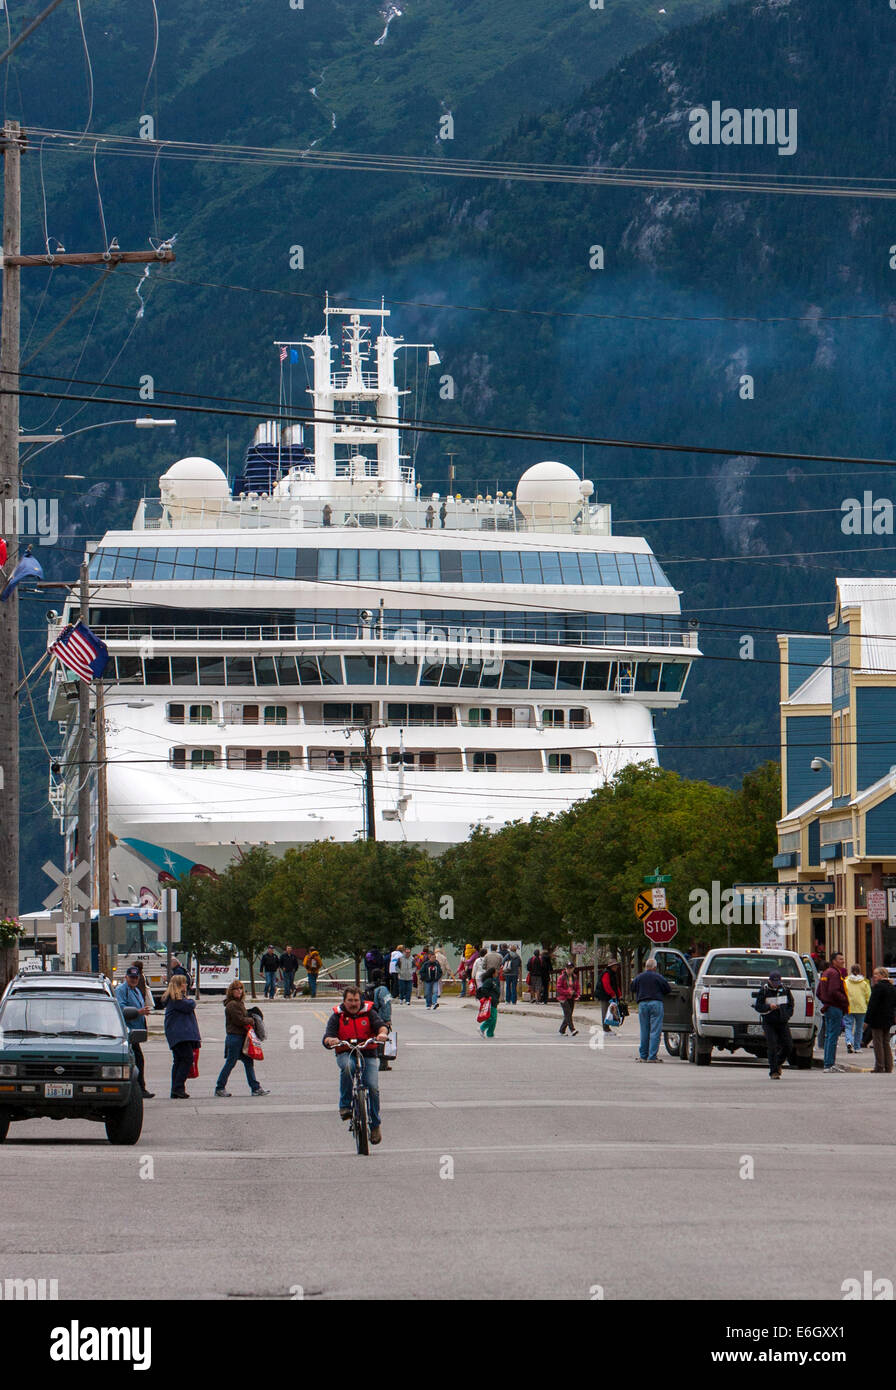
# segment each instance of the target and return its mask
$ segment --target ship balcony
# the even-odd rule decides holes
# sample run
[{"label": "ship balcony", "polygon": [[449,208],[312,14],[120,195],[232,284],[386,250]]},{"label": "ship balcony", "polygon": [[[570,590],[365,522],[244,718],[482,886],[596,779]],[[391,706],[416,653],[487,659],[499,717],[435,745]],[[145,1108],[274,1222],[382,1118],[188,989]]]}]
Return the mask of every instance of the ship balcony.
[{"label": "ship balcony", "polygon": [[697,630],[690,629],[675,630],[608,628],[599,631],[580,629],[473,628],[436,628],[418,633],[406,626],[381,628],[375,621],[369,625],[328,624],[188,625],[120,624],[96,625],[91,629],[108,644],[119,644],[168,643],[181,654],[188,643],[267,644],[278,650],[285,644],[334,643],[341,647],[348,643],[363,642],[372,650],[388,652],[390,643],[410,649],[417,645],[427,650],[462,645],[484,645],[491,649],[533,645],[543,648],[578,647],[664,649],[678,649],[699,655]]}]

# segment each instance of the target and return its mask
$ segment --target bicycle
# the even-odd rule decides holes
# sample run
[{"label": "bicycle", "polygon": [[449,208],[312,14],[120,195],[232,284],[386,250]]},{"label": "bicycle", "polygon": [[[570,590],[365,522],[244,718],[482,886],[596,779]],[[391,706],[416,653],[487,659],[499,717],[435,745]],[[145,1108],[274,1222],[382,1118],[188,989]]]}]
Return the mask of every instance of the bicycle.
[{"label": "bicycle", "polygon": [[348,1039],[346,1043],[348,1050],[356,1056],[352,1077],[351,1116],[349,1122],[349,1128],[354,1136],[358,1155],[369,1155],[368,1089],[363,1079],[364,1070],[360,1060],[366,1056],[377,1055],[369,1047],[369,1040]]}]

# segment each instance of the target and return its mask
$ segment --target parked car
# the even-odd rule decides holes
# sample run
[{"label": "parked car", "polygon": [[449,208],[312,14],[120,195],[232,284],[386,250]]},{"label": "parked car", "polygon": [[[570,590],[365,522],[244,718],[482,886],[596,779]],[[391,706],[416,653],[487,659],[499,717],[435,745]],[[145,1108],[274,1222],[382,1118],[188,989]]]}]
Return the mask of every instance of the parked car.
[{"label": "parked car", "polygon": [[75,1118],[104,1122],[108,1141],[117,1145],[136,1144],[142,1130],[143,1104],[131,1043],[146,1041],[146,1029],[127,1030],[126,1016],[137,1010],[122,1010],[104,976],[73,973],[27,972],[18,974],[6,989],[0,1006],[0,1142],[6,1139],[12,1121],[47,1117],[57,1120]]},{"label": "parked car", "polygon": [[797,1067],[807,1069],[811,1066],[812,1053],[818,1022],[813,982],[805,963],[797,952],[774,948],[729,947],[710,950],[703,960],[693,988],[693,1030],[688,1042],[688,1058],[698,1065],[709,1065],[714,1049],[732,1052],[741,1049],[758,1058],[768,1055],[763,1024],[753,1006],[759,989],[773,971],[778,971],[794,996],[794,1011],[790,1023]]},{"label": "parked car", "polygon": [[670,985],[670,993],[664,997],[663,1037],[665,1046],[670,1055],[687,1059],[688,1053],[688,1041],[693,1029],[693,989],[702,958],[692,958],[673,947],[658,947],[651,952],[657,963],[657,971],[666,978]]}]

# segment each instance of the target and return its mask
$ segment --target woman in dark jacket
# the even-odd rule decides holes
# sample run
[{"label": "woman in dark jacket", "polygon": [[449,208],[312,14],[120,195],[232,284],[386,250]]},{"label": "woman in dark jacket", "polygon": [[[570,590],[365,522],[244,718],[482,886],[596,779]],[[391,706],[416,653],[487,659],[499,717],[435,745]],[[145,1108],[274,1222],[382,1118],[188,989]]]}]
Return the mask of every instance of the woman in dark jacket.
[{"label": "woman in dark jacket", "polygon": [[172,1053],[171,1099],[190,1098],[184,1087],[192,1066],[194,1051],[201,1046],[201,1038],[195,1013],[196,1001],[188,997],[188,978],[184,975],[174,975],[163,996],[165,1006],[164,1027],[167,1041]]},{"label": "woman in dark jacket", "polygon": [[478,1028],[483,1037],[493,1037],[497,1020],[500,995],[500,987],[494,968],[489,968],[483,975],[476,993],[476,998],[481,1001],[486,998],[491,999],[491,1010],[489,1016]]},{"label": "woman in dark jacket", "polygon": [[244,990],[241,981],[237,980],[228,985],[224,1001],[226,1024],[225,1049],[225,1061],[216,1083],[215,1096],[228,1098],[231,1094],[226,1089],[226,1082],[238,1061],[242,1061],[252,1096],[263,1096],[270,1093],[259,1084],[255,1074],[253,1061],[242,1051],[246,1036],[254,1021],[245,1009]]},{"label": "woman in dark jacket", "polygon": [[873,971],[872,978],[873,982],[865,1016],[865,1029],[870,1030],[875,1058],[874,1072],[893,1072],[894,1066],[889,1034],[896,1017],[896,990],[885,967],[879,966]]}]

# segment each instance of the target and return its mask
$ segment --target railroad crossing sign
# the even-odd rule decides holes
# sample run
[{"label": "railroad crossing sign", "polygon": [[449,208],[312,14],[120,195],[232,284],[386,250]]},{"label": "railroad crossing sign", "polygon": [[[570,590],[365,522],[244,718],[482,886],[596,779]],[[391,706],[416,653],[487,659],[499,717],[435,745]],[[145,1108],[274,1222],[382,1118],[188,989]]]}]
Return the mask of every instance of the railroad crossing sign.
[{"label": "railroad crossing sign", "polygon": [[671,875],[663,875],[658,867],[656,867],[651,875],[645,876],[644,882],[648,884],[655,884],[653,885],[665,884],[671,881]]},{"label": "railroad crossing sign", "polygon": [[72,908],[76,909],[89,910],[91,906],[90,897],[77,885],[90,871],[90,864],[82,860],[70,875],[66,875],[56,868],[51,862],[47,860],[42,869],[57,885],[42,902],[44,906],[51,909],[61,904],[67,887],[70,891]]},{"label": "railroad crossing sign", "polygon": [[678,924],[676,916],[667,910],[653,909],[643,918],[643,925],[645,934],[652,943],[656,945],[666,944],[674,938],[678,930]]},{"label": "railroad crossing sign", "polygon": [[639,919],[643,919],[647,914],[653,910],[654,904],[649,893],[643,892],[638,895],[634,901],[634,908],[636,915]]}]

